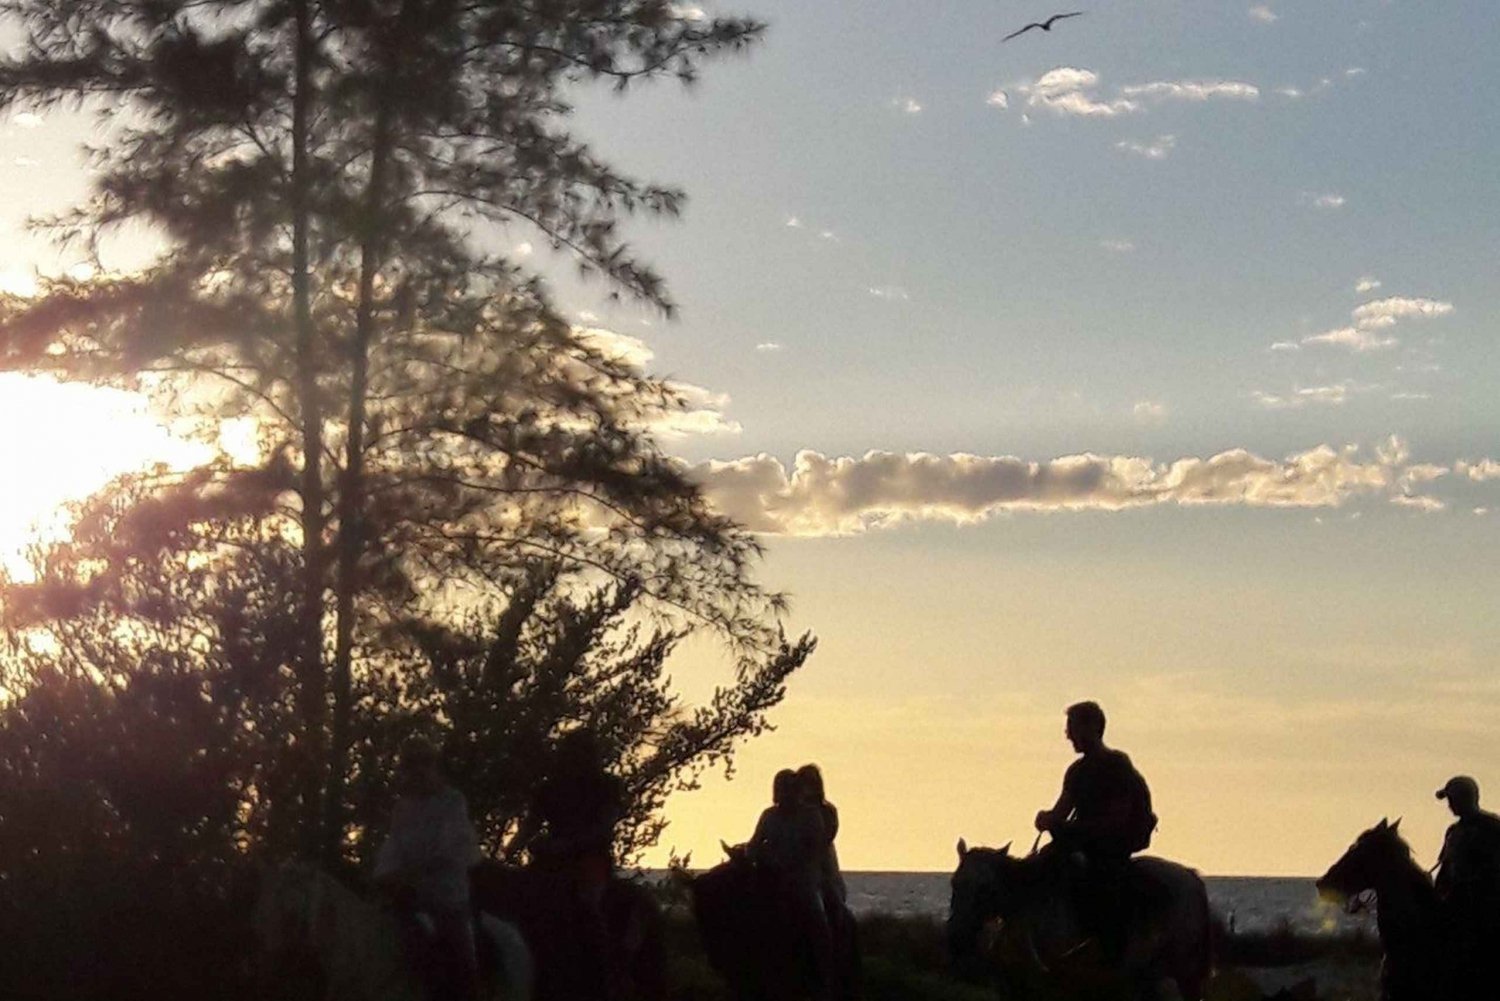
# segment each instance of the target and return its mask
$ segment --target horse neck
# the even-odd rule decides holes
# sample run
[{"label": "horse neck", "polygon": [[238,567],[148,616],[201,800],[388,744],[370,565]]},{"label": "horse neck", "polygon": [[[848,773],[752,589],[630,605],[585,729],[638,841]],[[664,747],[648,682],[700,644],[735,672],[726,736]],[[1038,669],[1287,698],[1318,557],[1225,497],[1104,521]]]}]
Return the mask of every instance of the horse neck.
[{"label": "horse neck", "polygon": [[1425,931],[1430,923],[1436,899],[1432,885],[1424,871],[1410,857],[1399,859],[1383,873],[1374,885],[1377,903],[1377,924],[1383,941],[1398,946],[1411,938],[1414,932]]}]

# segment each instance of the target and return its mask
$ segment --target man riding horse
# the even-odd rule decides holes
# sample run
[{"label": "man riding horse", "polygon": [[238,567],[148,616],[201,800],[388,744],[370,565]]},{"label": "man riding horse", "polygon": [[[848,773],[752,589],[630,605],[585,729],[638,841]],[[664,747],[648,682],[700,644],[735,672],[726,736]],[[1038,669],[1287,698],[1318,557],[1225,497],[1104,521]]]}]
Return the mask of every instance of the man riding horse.
[{"label": "man riding horse", "polygon": [[1479,787],[1475,780],[1467,776],[1455,776],[1436,792],[1437,798],[1446,800],[1456,819],[1446,832],[1435,880],[1436,893],[1445,908],[1455,934],[1455,944],[1460,954],[1458,961],[1473,972],[1483,970],[1487,980],[1496,980],[1496,947],[1500,945],[1500,817],[1479,808]]},{"label": "man riding horse", "polygon": [[1147,784],[1126,754],[1104,745],[1106,717],[1096,702],[1086,701],[1067,707],[1065,735],[1080,756],[1066,771],[1061,794],[1052,809],[1039,811],[1034,822],[1038,831],[1051,834],[1056,849],[1083,858],[1084,872],[1079,903],[1082,915],[1107,959],[1117,962],[1124,945],[1128,916],[1129,856],[1148,847],[1157,822]]}]

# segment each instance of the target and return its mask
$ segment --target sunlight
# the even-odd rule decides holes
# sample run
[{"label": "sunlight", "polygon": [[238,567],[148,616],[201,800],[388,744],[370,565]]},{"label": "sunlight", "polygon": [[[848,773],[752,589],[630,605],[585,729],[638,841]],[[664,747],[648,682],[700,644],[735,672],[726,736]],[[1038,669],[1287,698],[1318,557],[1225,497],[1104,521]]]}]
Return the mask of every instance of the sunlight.
[{"label": "sunlight", "polygon": [[12,574],[26,574],[22,554],[29,543],[58,530],[59,505],[85,497],[119,474],[160,463],[182,468],[203,462],[212,454],[209,446],[175,437],[148,412],[144,399],[132,393],[87,385],[60,383],[49,378],[0,373],[0,425],[8,429],[0,438],[0,563]]}]

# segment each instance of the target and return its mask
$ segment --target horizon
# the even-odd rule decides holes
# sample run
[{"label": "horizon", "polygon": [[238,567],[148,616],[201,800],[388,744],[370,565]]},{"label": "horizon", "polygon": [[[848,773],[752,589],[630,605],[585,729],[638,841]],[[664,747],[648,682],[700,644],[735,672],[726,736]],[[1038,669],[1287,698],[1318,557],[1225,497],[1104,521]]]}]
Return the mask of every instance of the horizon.
[{"label": "horizon", "polygon": [[[1062,737],[1064,706],[1091,697],[1109,713],[1108,743],[1129,753],[1151,784],[1161,825],[1151,851],[1226,878],[1311,878],[1364,828],[1399,815],[1418,860],[1434,861],[1450,814],[1432,794],[1451,774],[1471,774],[1500,802],[1495,545],[1500,531],[1500,355],[1494,344],[1500,305],[1500,187],[1483,167],[1500,161],[1500,128],[1490,103],[1500,66],[1483,44],[1496,9],[1468,0],[1445,16],[1468,31],[1429,32],[1429,13],[1396,0],[1181,3],[1141,0],[998,43],[1041,8],[985,5],[747,0],[700,6],[769,20],[766,42],[711,69],[694,88],[577,94],[576,131],[630,172],[687,189],[683,219],[629,224],[631,243],[664,273],[682,314],[673,322],[611,299],[523,226],[481,235],[545,276],[570,321],[687,391],[693,411],[657,429],[665,450],[691,465],[718,507],[760,533],[769,551],[757,579],[792,596],[787,632],[814,631],[821,645],[770,718],[777,728],[740,748],[732,782],[715,773],[668,802],[669,828],[646,862],[659,869],[674,849],[704,861],[749,835],[779,766],[819,761],[844,822],[838,849],[848,872],[942,873],[956,841],[1025,845],[1074,755]],[[146,462],[200,462],[204,446],[183,443],[134,397],[0,374],[0,467],[49,469],[0,506],[0,557],[10,557],[60,504]],[[59,108],[0,117],[0,179],[13,194],[0,213],[0,285],[25,293],[34,270],[60,273],[83,263],[23,230],[24,217],[77,202],[88,182],[75,147],[100,133],[92,115]],[[690,643],[670,664],[685,694],[702,697],[726,671],[722,655]],[[106,245],[110,267],[137,268],[159,248],[155,236],[131,230]]]}]

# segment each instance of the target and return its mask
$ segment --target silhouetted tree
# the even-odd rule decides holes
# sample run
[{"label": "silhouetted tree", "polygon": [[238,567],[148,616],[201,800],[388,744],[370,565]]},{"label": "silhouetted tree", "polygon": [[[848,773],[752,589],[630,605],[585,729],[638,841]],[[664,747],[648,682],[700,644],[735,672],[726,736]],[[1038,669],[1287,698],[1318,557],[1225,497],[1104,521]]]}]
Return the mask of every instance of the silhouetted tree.
[{"label": "silhouetted tree", "polygon": [[53,223],[60,237],[94,250],[111,227],[142,221],[166,237],[167,251],[140,273],[48,282],[34,299],[9,298],[0,309],[0,365],[151,389],[215,422],[245,416],[258,424],[264,463],[249,469],[228,464],[161,487],[187,522],[190,496],[211,513],[228,495],[270,480],[280,488],[282,533],[300,546],[298,786],[303,817],[312,815],[318,749],[327,745],[324,837],[340,842],[356,678],[373,654],[367,639],[441,617],[446,605],[508,596],[540,555],[571,572],[585,566],[628,591],[635,606],[727,639],[747,689],[774,675],[786,654],[773,618],[780,601],[749,579],[755,540],[708,510],[691,481],[650,442],[650,421],[684,404],[669,384],[647,377],[558,319],[536,279],[485,247],[485,225],[528,224],[621,292],[670,311],[660,278],[631,255],[616,230],[625,213],[676,214],[683,194],[621,175],[565,130],[568,88],[592,78],[627,84],[667,74],[691,81],[703,59],[751,43],[762,27],[744,19],[710,19],[667,0],[546,0],[521,6],[502,0],[8,0],[0,8],[28,31],[24,51],[0,64],[0,103],[45,105],[79,97],[131,123],[97,154],[94,198]]}]

